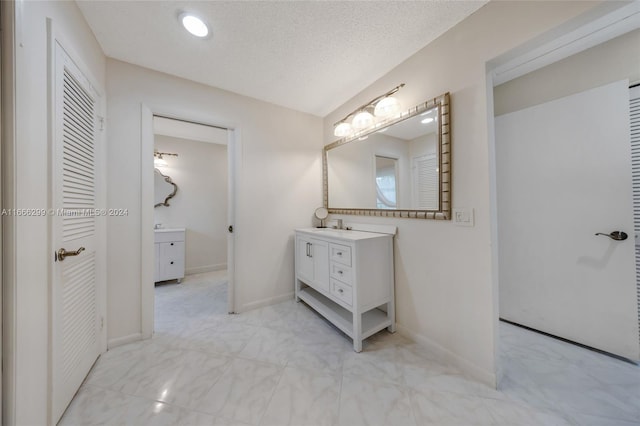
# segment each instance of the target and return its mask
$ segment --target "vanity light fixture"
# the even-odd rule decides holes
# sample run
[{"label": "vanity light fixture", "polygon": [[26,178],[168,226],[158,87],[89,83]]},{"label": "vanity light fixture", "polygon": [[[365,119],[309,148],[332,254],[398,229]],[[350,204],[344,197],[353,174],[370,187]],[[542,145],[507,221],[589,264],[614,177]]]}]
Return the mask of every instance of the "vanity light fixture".
[{"label": "vanity light fixture", "polygon": [[166,167],[169,165],[163,157],[164,155],[177,157],[179,155],[174,153],[160,152],[156,150],[155,152],[154,150],[154,167]]},{"label": "vanity light fixture", "polygon": [[[361,131],[370,127],[375,124],[376,118],[383,119],[398,115],[401,111],[401,107],[399,102],[393,95],[406,84],[402,83],[389,91],[375,98],[351,112],[341,120],[334,124],[334,135],[338,137],[347,137],[353,135],[356,131]],[[347,121],[352,117],[351,122]]]},{"label": "vanity light fixture", "polygon": [[179,14],[179,20],[185,29],[191,34],[195,36],[201,38],[206,38],[209,34],[209,29],[207,25],[203,19],[190,12],[183,12]]},{"label": "vanity light fixture", "polygon": [[371,126],[374,122],[374,116],[366,110],[362,110],[356,114],[352,121],[352,127],[357,130],[365,129]]},{"label": "vanity light fixture", "polygon": [[390,96],[386,96],[377,103],[375,107],[374,112],[375,116],[380,117],[388,117],[396,114],[401,111],[401,106],[399,102],[396,97]]},{"label": "vanity light fixture", "polygon": [[348,136],[353,133],[353,129],[351,124],[347,122],[342,122],[338,124],[334,130],[334,135],[340,137],[344,137]]}]

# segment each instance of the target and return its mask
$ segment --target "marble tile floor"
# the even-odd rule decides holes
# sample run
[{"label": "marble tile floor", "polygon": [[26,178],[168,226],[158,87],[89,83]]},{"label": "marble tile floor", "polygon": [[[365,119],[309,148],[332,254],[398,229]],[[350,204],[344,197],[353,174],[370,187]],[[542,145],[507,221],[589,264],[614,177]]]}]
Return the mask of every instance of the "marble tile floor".
[{"label": "marble tile floor", "polygon": [[156,333],[153,339],[114,348],[100,357],[61,420],[60,425],[292,425],[298,426],[343,425],[419,426],[428,425],[602,425],[640,425],[640,368],[566,343],[504,323],[500,324],[502,378],[500,392],[471,380],[432,353],[400,335],[384,331],[367,340],[362,353],[354,353],[349,339],[302,303],[289,301],[238,315],[227,315],[225,272],[221,271],[187,277],[182,284],[167,284],[156,287]]}]

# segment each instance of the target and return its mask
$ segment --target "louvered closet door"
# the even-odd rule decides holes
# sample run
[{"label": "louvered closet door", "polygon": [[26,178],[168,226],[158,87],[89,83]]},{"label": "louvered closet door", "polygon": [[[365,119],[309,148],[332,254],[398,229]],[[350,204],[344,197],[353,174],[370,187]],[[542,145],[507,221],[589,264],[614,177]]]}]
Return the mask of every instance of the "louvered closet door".
[{"label": "louvered closet door", "polygon": [[413,189],[414,209],[439,210],[439,188],[438,183],[440,180],[438,174],[439,173],[437,159],[435,154],[425,155],[413,158],[413,178],[414,182]]},{"label": "louvered closet door", "polygon": [[630,89],[630,134],[632,162],[633,196],[634,220],[635,244],[636,276],[636,288],[638,311],[638,322],[640,331],[640,86],[636,86]]},{"label": "louvered closet door", "polygon": [[96,284],[97,232],[95,211],[96,207],[96,162],[98,133],[97,124],[97,97],[86,79],[60,46],[56,44],[53,107],[53,196],[52,203],[55,213],[52,217],[53,248],[56,253],[61,248],[72,251],[84,248],[77,256],[70,256],[61,261],[52,255],[53,268],[52,301],[52,421],[57,422],[80,386],[99,354],[99,336],[100,326],[97,305]]}]

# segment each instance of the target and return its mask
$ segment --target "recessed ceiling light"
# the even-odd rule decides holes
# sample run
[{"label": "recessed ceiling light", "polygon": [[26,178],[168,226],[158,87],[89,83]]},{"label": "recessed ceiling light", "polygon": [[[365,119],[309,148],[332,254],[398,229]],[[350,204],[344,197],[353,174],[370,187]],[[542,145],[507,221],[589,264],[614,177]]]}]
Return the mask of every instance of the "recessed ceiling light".
[{"label": "recessed ceiling light", "polygon": [[430,123],[434,121],[434,119],[430,117],[426,118],[421,121],[421,123],[426,124]]},{"label": "recessed ceiling light", "polygon": [[179,15],[179,19],[182,24],[187,31],[196,37],[203,38],[209,36],[209,29],[206,23],[202,19],[197,16],[193,14],[188,12],[184,12]]}]

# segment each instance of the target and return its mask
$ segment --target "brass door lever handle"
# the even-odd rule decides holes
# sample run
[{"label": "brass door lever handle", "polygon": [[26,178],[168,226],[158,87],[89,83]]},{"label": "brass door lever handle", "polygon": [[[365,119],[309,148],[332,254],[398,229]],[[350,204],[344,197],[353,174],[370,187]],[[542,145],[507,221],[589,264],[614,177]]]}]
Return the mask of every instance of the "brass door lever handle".
[{"label": "brass door lever handle", "polygon": [[595,234],[596,236],[601,235],[606,236],[612,239],[612,240],[621,241],[625,240],[629,237],[628,236],[625,232],[621,231],[614,231],[608,234],[604,233],[597,233]]},{"label": "brass door lever handle", "polygon": [[75,251],[67,251],[66,249],[62,248],[59,249],[56,254],[56,260],[61,261],[63,261],[66,257],[71,256],[77,256],[86,249],[83,247],[81,247]]}]

